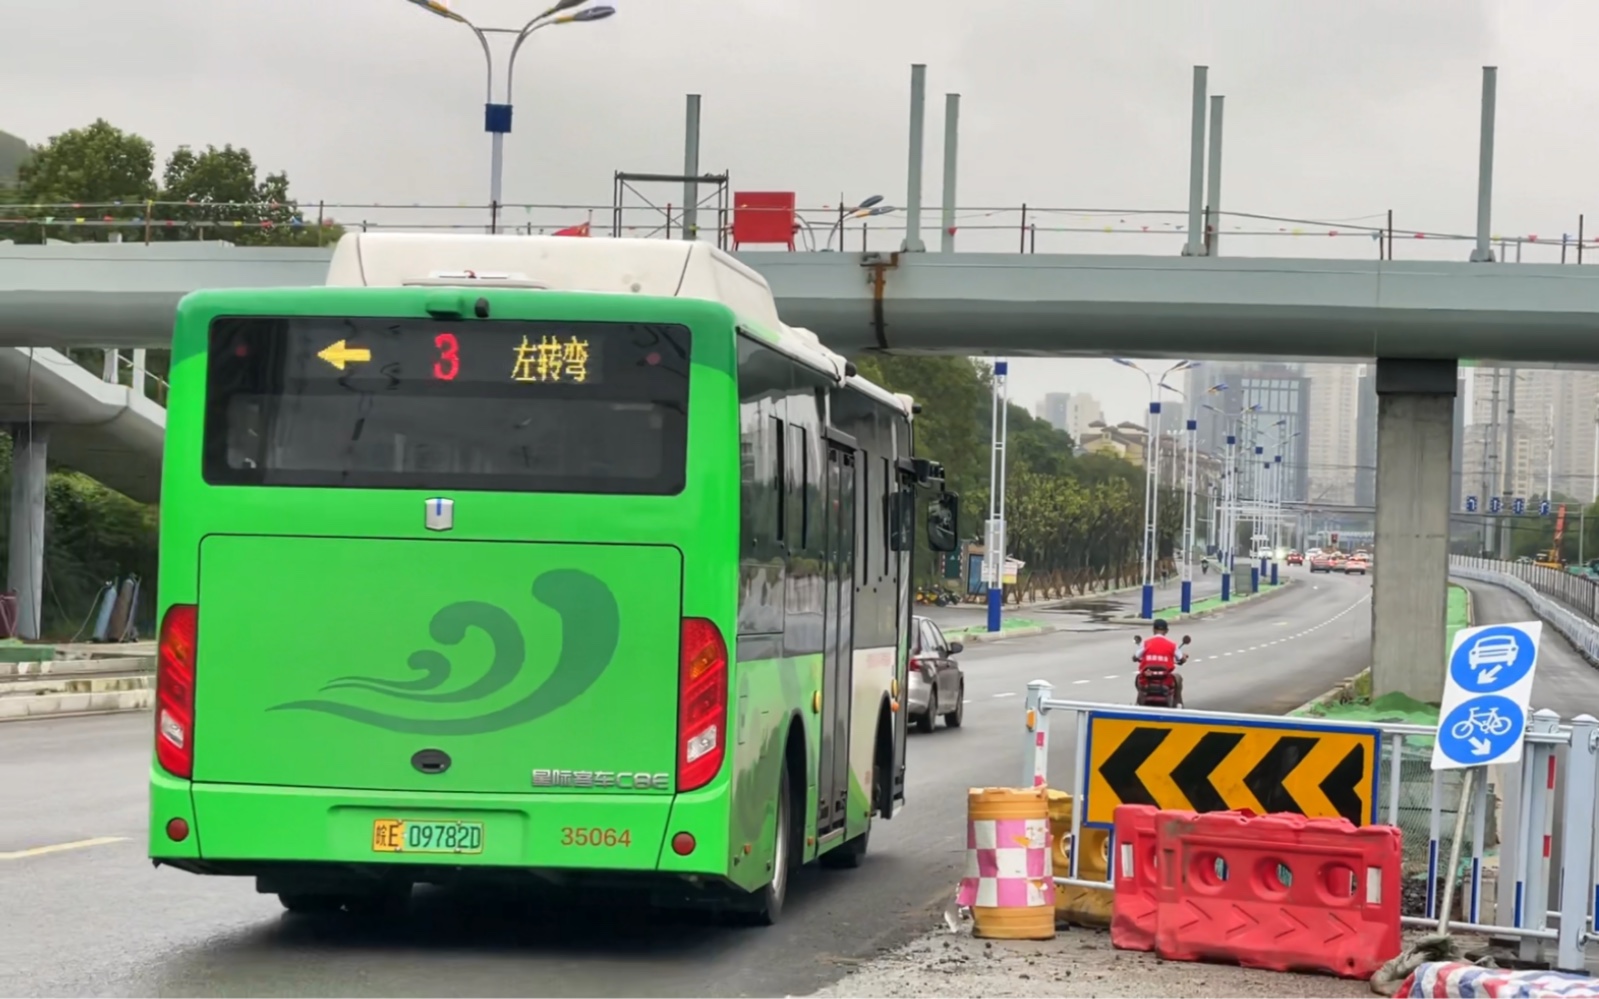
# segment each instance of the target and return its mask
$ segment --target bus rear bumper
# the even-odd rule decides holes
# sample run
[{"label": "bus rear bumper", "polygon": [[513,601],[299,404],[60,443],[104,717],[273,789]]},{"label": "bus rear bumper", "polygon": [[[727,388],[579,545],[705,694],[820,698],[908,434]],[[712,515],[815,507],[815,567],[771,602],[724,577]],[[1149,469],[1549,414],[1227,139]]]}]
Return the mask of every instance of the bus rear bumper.
[{"label": "bus rear bumper", "polygon": [[[586,873],[667,874],[723,880],[736,865],[728,841],[727,784],[687,794],[453,794],[193,783],[155,771],[151,780],[150,855],[155,862],[201,873],[261,876],[301,865],[350,869],[424,882],[441,881],[440,872],[537,872],[548,882]],[[481,828],[481,842],[474,851],[428,852],[389,849],[379,829],[393,820],[420,823],[470,823]],[[680,855],[671,845],[677,833],[689,833],[694,848]],[[175,840],[170,827],[172,819],[184,819],[188,835]]]}]

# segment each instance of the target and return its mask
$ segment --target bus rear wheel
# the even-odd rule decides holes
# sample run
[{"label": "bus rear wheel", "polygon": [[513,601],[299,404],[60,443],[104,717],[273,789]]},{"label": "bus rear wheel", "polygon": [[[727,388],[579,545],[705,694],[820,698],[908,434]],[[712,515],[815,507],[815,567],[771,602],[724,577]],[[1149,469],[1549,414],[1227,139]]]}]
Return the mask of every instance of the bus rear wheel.
[{"label": "bus rear wheel", "polygon": [[796,836],[796,819],[789,768],[785,765],[781,772],[776,805],[776,822],[771,867],[771,880],[732,913],[739,923],[755,926],[771,926],[780,921],[794,864]]}]

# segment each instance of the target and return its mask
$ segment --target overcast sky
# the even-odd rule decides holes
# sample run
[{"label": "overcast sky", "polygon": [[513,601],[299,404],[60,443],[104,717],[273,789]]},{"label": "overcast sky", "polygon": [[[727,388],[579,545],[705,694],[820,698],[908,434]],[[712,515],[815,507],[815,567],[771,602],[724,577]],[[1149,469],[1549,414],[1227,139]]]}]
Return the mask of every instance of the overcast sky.
[{"label": "overcast sky", "polygon": [[[735,190],[797,190],[800,204],[821,207],[878,193],[904,204],[909,64],[928,64],[927,203],[938,202],[945,92],[962,93],[961,205],[981,208],[1030,204],[1040,250],[1177,253],[1173,222],[1186,204],[1191,66],[1210,65],[1210,93],[1227,95],[1223,208],[1303,221],[1227,220],[1223,251],[1234,255],[1375,256],[1372,240],[1348,233],[1394,209],[1396,227],[1439,233],[1473,230],[1481,65],[1500,66],[1494,231],[1505,236],[1540,236],[1526,259],[1558,259],[1558,242],[1589,204],[1599,147],[1599,78],[1592,59],[1599,5],[1579,0],[1009,0],[1003,4],[930,0],[614,0],[621,12],[607,22],[559,27],[533,37],[517,65],[515,130],[507,142],[506,201],[575,207],[514,210],[512,219],[550,227],[584,220],[587,206],[610,205],[613,170],[680,172],[685,92],[704,95],[703,168],[730,171]],[[433,220],[462,220],[457,204],[487,202],[488,142],[482,131],[483,56],[467,30],[397,0],[51,0],[8,6],[0,70],[0,127],[35,142],[100,117],[153,139],[162,158],[180,143],[247,145],[264,168],[287,170],[301,202],[364,206],[329,209],[338,219],[422,217],[372,205],[444,204]],[[1133,418],[1143,406],[1144,378],[1103,361],[1025,361],[1013,364],[1015,392],[1028,404],[1047,390],[1092,391],[1114,419]],[[961,215],[961,248],[1010,248],[1020,240],[1018,212],[969,211]],[[518,25],[539,6],[515,0],[453,0],[453,8],[485,25]],[[1436,239],[1398,241],[1397,257],[1465,259],[1468,245]],[[681,202],[681,190],[646,190],[660,201]],[[1108,216],[1039,208],[1112,208]]]}]

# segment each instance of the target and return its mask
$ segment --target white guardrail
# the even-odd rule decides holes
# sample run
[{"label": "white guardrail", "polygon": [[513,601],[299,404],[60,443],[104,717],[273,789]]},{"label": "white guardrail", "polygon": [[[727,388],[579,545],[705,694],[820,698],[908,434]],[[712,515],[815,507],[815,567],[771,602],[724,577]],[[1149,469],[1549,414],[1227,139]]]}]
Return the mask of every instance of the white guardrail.
[{"label": "white guardrail", "polygon": [[1555,569],[1463,556],[1451,556],[1449,562],[1450,575],[1500,586],[1514,592],[1530,605],[1535,614],[1550,624],[1591,661],[1599,664],[1599,626],[1590,614],[1579,612],[1575,607],[1599,608],[1599,586],[1587,579]]}]

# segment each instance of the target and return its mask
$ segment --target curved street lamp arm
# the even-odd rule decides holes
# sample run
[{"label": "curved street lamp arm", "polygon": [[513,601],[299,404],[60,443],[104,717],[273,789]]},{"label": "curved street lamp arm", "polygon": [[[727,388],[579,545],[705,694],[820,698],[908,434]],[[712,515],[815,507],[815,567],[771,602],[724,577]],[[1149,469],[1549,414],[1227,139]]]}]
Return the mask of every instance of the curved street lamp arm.
[{"label": "curved street lamp arm", "polygon": [[555,20],[545,20],[558,12],[561,8],[557,5],[528,21],[518,33],[508,58],[507,73],[507,102],[509,102],[514,80],[514,72],[517,56],[522,46],[531,35],[541,29],[563,22]]},{"label": "curved street lamp arm", "polygon": [[484,31],[467,18],[440,3],[430,2],[426,0],[407,0],[411,3],[439,17],[461,24],[474,33],[484,53],[486,62],[486,103],[494,103],[493,82],[493,56]]}]

